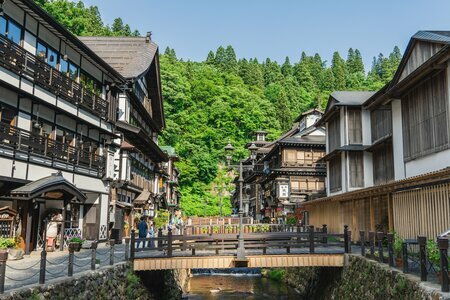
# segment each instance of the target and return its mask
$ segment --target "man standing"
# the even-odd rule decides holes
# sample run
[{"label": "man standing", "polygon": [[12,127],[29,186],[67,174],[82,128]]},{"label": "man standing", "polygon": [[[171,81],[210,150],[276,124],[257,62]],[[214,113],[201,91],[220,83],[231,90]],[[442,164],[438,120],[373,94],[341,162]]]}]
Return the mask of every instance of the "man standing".
[{"label": "man standing", "polygon": [[[138,224],[139,239],[142,239],[147,238],[148,226],[145,220],[144,216],[143,215],[140,219],[140,221]],[[138,249],[140,245],[140,241],[138,241],[137,246]],[[143,247],[144,249],[146,244],[143,240]]]}]

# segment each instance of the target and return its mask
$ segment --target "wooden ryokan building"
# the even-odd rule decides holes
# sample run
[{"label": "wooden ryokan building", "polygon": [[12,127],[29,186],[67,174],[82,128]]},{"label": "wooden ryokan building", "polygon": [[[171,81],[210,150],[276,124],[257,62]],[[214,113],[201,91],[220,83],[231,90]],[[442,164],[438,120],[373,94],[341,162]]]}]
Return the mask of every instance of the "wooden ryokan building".
[{"label": "wooden ryokan building", "polygon": [[345,224],[349,225],[352,231],[356,233],[360,230],[394,230],[406,238],[414,238],[420,234],[433,238],[450,228],[450,112],[449,84],[450,32],[440,31],[419,31],[411,39],[393,80],[381,90],[374,94],[347,92],[333,93],[321,122],[327,125],[327,155],[323,158],[327,163],[328,174],[327,181],[327,197],[312,201],[305,204],[310,213],[310,223],[319,226],[327,223],[331,232],[339,232]]}]

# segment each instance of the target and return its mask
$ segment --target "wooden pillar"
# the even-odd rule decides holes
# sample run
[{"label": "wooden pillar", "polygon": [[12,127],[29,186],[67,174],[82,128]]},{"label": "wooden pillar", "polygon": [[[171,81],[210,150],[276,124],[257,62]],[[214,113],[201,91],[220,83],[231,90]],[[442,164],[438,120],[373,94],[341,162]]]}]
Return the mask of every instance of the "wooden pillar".
[{"label": "wooden pillar", "polygon": [[61,227],[60,238],[60,250],[63,251],[64,249],[64,235],[65,227],[66,215],[66,211],[67,203],[68,203],[66,199],[65,198],[63,202],[62,219]]},{"label": "wooden pillar", "polygon": [[388,227],[390,232],[392,232],[394,229],[393,210],[393,203],[392,194],[390,193],[387,194],[388,214]]},{"label": "wooden pillar", "polygon": [[370,218],[370,231],[375,231],[375,221],[374,204],[373,198],[371,195],[370,200],[369,210]]},{"label": "wooden pillar", "polygon": [[30,202],[28,206],[27,204],[27,211],[26,216],[27,214],[26,227],[26,231],[25,248],[25,252],[26,254],[30,254],[31,250],[31,239],[32,219],[33,204],[31,203]]},{"label": "wooden pillar", "polygon": [[351,229],[354,231],[356,231],[357,227],[356,228],[357,224],[356,210],[356,206],[355,208],[356,201],[354,200],[352,200],[351,212],[352,216],[352,225]]}]

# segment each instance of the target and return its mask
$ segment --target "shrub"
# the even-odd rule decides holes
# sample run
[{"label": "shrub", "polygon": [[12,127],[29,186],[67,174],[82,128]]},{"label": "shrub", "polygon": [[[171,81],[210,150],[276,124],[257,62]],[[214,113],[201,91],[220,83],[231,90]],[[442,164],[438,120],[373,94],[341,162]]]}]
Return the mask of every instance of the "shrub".
[{"label": "shrub", "polygon": [[268,271],[267,275],[269,279],[276,281],[282,281],[285,275],[285,270],[281,269],[272,269]]},{"label": "shrub", "polygon": [[393,249],[396,257],[400,257],[402,254],[402,245],[404,241],[402,237],[396,232],[394,230],[394,240]]},{"label": "shrub", "polygon": [[286,224],[289,225],[296,225],[297,223],[297,219],[295,217],[291,216],[289,217],[287,217]]},{"label": "shrub", "polygon": [[440,267],[440,253],[437,244],[434,240],[428,240],[427,242],[426,249],[428,258],[431,263],[439,269]]},{"label": "shrub", "polygon": [[17,246],[16,241],[12,238],[4,238],[0,237],[0,249],[5,250],[3,249],[14,248]]},{"label": "shrub", "polygon": [[81,244],[85,241],[82,238],[77,236],[78,237],[72,237],[71,240],[70,238],[68,242],[71,243],[77,243]]}]

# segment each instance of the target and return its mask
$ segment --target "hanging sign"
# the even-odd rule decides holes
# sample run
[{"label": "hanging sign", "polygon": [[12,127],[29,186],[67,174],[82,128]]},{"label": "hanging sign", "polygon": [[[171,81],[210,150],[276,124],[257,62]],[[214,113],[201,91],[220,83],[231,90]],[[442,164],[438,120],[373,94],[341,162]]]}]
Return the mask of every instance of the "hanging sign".
[{"label": "hanging sign", "polygon": [[289,188],[288,184],[280,184],[279,187],[279,198],[288,198],[289,196]]}]

